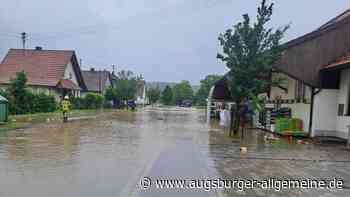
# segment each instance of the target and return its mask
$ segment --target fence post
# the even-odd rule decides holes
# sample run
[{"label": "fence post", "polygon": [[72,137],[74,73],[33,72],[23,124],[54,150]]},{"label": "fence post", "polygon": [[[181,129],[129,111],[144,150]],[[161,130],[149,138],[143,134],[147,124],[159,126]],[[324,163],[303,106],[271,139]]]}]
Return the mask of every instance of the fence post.
[{"label": "fence post", "polygon": [[348,127],[348,135],[347,144],[347,148],[350,148],[350,125],[346,127]]}]

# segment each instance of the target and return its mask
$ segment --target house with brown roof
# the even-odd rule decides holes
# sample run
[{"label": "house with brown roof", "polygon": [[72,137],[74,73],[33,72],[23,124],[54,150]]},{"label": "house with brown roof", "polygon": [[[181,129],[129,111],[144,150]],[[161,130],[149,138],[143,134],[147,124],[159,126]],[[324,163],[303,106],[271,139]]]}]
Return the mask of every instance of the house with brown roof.
[{"label": "house with brown roof", "polygon": [[104,93],[108,88],[112,86],[112,78],[111,73],[105,70],[101,71],[97,71],[93,68],[89,69],[91,70],[86,71],[82,71],[83,78],[87,88],[83,93],[84,94],[88,92],[98,93],[100,94],[104,94]]},{"label": "house with brown roof", "polygon": [[[279,87],[270,87],[268,91],[260,96],[266,97],[267,101],[265,112],[258,114],[258,125],[266,129],[274,131],[276,121],[271,117],[275,109],[288,109],[288,117],[302,120],[302,130],[310,134],[311,137],[320,136],[328,136],[342,138],[347,138],[349,134],[350,116],[350,10],[348,10],[329,21],[314,31],[284,44],[284,51],[282,56],[278,62],[274,65],[271,74],[271,78],[285,78],[285,83]],[[208,112],[211,112],[212,103],[219,102],[230,102],[229,91],[224,77],[211,89],[208,101]]]},{"label": "house with brown roof", "polygon": [[314,31],[289,42],[285,44],[285,50],[283,56],[274,67],[274,72],[271,77],[283,76],[286,80],[286,88],[272,88],[267,94],[272,104],[278,104],[291,109],[292,117],[303,120],[304,126],[304,130],[309,132],[311,136],[332,136],[342,138],[347,138],[350,122],[350,20],[350,10],[348,10],[334,18]]},{"label": "house with brown roof", "polygon": [[0,64],[0,88],[7,88],[11,80],[15,78],[17,73],[24,71],[27,77],[27,84],[30,90],[37,93],[43,92],[50,95],[54,95],[57,101],[66,95],[77,97],[79,97],[81,91],[86,89],[85,85],[75,52],[71,50],[44,50],[40,47],[36,47],[35,49],[10,49]]}]

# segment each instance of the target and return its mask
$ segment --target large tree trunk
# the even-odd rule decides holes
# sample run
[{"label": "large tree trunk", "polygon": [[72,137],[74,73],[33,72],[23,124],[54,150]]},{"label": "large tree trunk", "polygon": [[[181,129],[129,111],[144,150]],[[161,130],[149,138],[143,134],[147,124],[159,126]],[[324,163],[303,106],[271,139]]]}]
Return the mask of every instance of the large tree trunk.
[{"label": "large tree trunk", "polygon": [[236,135],[238,134],[240,126],[240,122],[241,118],[240,115],[240,111],[239,106],[236,110],[235,117],[235,122],[233,130],[233,134]]},{"label": "large tree trunk", "polygon": [[239,105],[236,105],[236,106],[233,110],[231,114],[232,115],[234,116],[231,116],[230,132],[229,134],[231,137],[238,134],[240,125],[240,118],[241,120],[240,113],[240,109]]}]

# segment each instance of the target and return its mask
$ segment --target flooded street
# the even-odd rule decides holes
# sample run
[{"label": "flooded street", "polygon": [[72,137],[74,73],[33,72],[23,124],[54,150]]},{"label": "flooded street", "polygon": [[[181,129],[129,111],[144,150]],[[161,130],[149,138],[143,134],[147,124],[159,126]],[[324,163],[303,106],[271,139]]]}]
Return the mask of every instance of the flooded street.
[{"label": "flooded street", "polygon": [[[223,130],[218,127],[216,123],[206,124],[204,111],[189,109],[185,110],[169,109],[146,109],[135,113],[127,112],[110,112],[95,119],[85,120],[77,120],[64,124],[56,123],[40,124],[28,129],[4,132],[0,132],[0,197],[43,197],[82,196],[87,197],[104,196],[108,197],[123,196],[239,196],[243,195],[254,196],[349,196],[350,170],[350,155],[348,150],[337,145],[329,146],[299,145],[282,141],[271,143],[264,141],[264,132],[248,131],[244,143],[248,148],[248,152],[243,155],[238,151],[242,142],[227,138]],[[153,188],[149,190],[142,190],[139,185],[141,177],[160,178],[199,178],[254,178],[259,179],[272,177],[283,178],[338,178],[343,180],[347,189],[334,191],[330,190],[286,191],[279,192],[256,189],[241,192],[236,190],[232,190],[218,193],[201,190],[157,190]]]}]

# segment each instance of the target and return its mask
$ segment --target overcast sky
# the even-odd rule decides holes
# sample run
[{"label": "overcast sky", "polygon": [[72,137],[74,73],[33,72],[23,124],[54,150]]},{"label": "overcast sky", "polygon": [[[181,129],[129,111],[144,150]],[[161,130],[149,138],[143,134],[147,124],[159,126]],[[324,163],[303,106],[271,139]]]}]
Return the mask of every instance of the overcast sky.
[{"label": "overcast sky", "polygon": [[[242,14],[248,13],[252,16],[256,16],[256,7],[260,1],[252,0],[58,0],[1,0],[0,15],[0,58],[3,58],[9,48],[21,48],[19,33],[24,31],[29,33],[28,47],[41,46],[45,49],[71,49],[76,51],[79,58],[83,59],[83,69],[92,67],[111,70],[111,64],[117,65],[117,69],[127,69],[143,75],[147,81],[160,81],[177,82],[183,80],[188,80],[193,84],[199,84],[200,80],[209,74],[223,74],[226,70],[224,65],[216,59],[216,54],[219,48],[217,38],[219,33],[224,31],[232,25],[240,21]],[[276,27],[291,23],[291,28],[284,40],[290,40],[315,29],[333,17],[350,8],[349,0],[331,0],[327,1],[313,0],[275,0],[276,4],[272,24]]]}]

